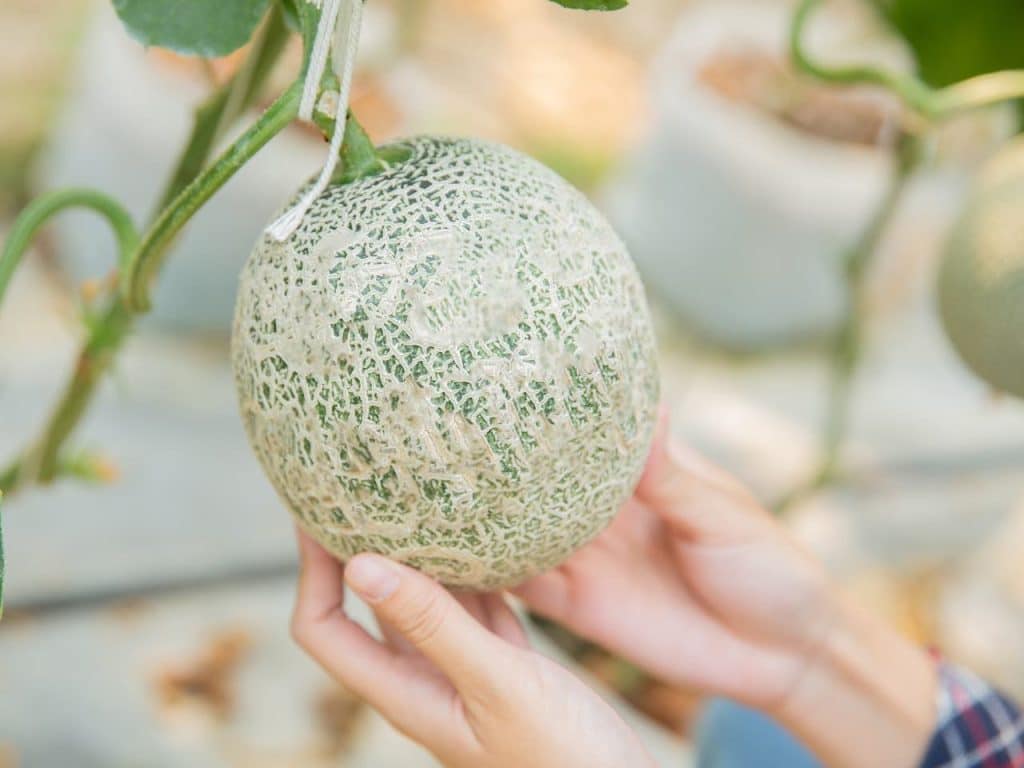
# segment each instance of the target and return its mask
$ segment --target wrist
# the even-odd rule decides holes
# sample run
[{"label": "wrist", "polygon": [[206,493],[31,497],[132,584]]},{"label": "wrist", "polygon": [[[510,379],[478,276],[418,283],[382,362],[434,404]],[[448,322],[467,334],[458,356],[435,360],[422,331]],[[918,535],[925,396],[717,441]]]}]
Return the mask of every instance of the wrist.
[{"label": "wrist", "polygon": [[837,598],[834,621],[818,647],[808,655],[806,666],[792,692],[769,713],[796,735],[828,765],[840,768],[869,765],[884,768],[914,768],[919,762],[936,725],[938,673],[929,655],[880,621]]}]

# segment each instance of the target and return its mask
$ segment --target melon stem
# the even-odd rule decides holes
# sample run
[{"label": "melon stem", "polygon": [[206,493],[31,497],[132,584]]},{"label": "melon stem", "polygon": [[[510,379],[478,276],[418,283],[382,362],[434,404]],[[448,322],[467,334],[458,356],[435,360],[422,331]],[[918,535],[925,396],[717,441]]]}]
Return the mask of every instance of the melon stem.
[{"label": "melon stem", "polygon": [[366,176],[371,175],[386,167],[386,163],[379,155],[376,148],[356,118],[350,111],[346,122],[345,137],[341,152],[341,165],[334,179],[342,183],[347,183]]},{"label": "melon stem", "polygon": [[[49,484],[60,474],[64,445],[75,429],[91,402],[98,384],[112,365],[117,353],[133,327],[134,314],[121,295],[112,296],[106,309],[90,326],[86,340],[79,352],[63,394],[40,434],[31,446],[0,470],[0,492],[9,494],[34,483]],[[277,4],[251,46],[248,57],[236,77],[212,96],[197,111],[191,136],[165,188],[164,200],[176,201],[201,173],[218,141],[243,112],[252,106],[284,49],[287,31],[281,21]],[[46,208],[47,218],[73,202],[103,213],[111,221],[120,242],[125,242],[130,220],[119,216],[111,205],[100,200],[99,193],[92,193],[88,200],[79,196],[83,191],[68,190],[45,197],[37,204]],[[173,244],[174,237],[189,218],[178,215],[175,219],[176,230],[167,229],[161,246],[166,250]],[[123,266],[138,261],[138,238],[135,234],[131,247],[121,256]],[[169,209],[166,204],[150,229],[147,241],[151,241],[154,227],[161,224]],[[254,154],[259,147],[249,137],[247,147]],[[10,249],[18,231],[17,224],[6,246]],[[13,272],[15,259],[3,259]],[[115,224],[119,218],[127,219],[125,227]],[[30,215],[31,207],[23,215],[22,222]],[[0,280],[5,287],[10,275]],[[273,135],[264,135],[263,145]],[[33,231],[41,226],[40,222],[31,227]]]},{"label": "melon stem", "polygon": [[189,184],[162,213],[145,236],[121,276],[121,289],[125,303],[133,313],[143,313],[150,308],[149,289],[175,238],[196,213],[250,160],[272,139],[296,118],[303,85],[297,81],[283,93],[252,126],[235,141],[220,157],[217,161]]},{"label": "melon stem", "polygon": [[217,142],[245,111],[249,109],[257,102],[271,72],[278,62],[291,35],[280,7],[275,3],[250,46],[249,54],[233,78],[207,98],[196,110],[191,134],[160,198],[154,220],[202,170],[213,151]]},{"label": "melon stem", "polygon": [[68,209],[82,208],[90,210],[104,218],[110,226],[118,246],[118,266],[123,265],[138,243],[139,235],[130,215],[117,201],[96,190],[72,188],[49,193],[38,198],[25,208],[16,221],[0,254],[0,299],[1,303],[15,271],[39,230],[53,217]]},{"label": "melon stem", "polygon": [[802,0],[794,14],[790,28],[789,45],[791,58],[799,70],[822,81],[837,85],[872,85],[881,87],[896,96],[908,108],[929,122],[943,121],[963,112],[1005,102],[1024,99],[1024,70],[1007,70],[988,73],[942,88],[934,88],[916,76],[871,65],[862,65],[838,67],[825,65],[812,57],[805,46],[805,30],[813,13],[824,0]]}]

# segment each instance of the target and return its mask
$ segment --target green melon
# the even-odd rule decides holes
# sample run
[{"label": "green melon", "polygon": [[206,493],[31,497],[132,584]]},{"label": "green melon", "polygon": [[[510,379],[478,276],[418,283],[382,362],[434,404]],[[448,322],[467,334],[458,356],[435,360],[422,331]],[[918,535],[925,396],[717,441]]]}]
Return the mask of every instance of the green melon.
[{"label": "green melon", "polygon": [[996,390],[1024,398],[1024,139],[1018,139],[994,158],[983,171],[964,213],[955,228],[944,257],[939,280],[940,313],[946,333],[966,365]]},{"label": "green melon", "polygon": [[631,492],[647,456],[658,397],[655,343],[644,294],[632,261],[611,227],[581,194],[544,166],[508,148],[479,141],[422,137],[392,147],[391,154],[409,156],[374,176],[331,187],[315,201],[297,232],[283,244],[264,237],[242,272],[233,334],[232,355],[243,420],[257,457],[282,498],[304,529],[342,560],[364,551],[381,553],[420,569],[453,587],[488,589],[509,586],[556,565],[604,528]]}]

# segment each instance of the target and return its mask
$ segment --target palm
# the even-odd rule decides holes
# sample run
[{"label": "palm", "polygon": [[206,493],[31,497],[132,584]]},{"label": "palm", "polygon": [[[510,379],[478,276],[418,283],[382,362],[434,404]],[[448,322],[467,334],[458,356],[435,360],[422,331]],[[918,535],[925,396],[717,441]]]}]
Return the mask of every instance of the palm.
[{"label": "palm", "polygon": [[800,671],[800,638],[808,636],[803,626],[796,632],[793,625],[818,620],[813,614],[818,581],[814,567],[794,566],[793,554],[783,538],[771,535],[773,528],[752,518],[746,529],[731,536],[683,536],[637,499],[629,501],[611,527],[557,570],[528,583],[519,593],[537,610],[623,656],[664,680],[763,704],[784,695]]}]

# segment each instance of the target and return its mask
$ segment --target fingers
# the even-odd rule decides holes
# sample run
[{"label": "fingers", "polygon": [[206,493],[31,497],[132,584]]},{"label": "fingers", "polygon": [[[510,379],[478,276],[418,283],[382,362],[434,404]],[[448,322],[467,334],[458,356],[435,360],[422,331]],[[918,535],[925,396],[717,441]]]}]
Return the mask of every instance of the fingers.
[{"label": "fingers", "polygon": [[302,530],[296,527],[300,559],[298,596],[293,617],[293,624],[307,625],[317,623],[330,618],[331,614],[339,612],[343,609],[344,593],[343,566],[322,548]]},{"label": "fingers", "polygon": [[570,619],[573,612],[576,608],[572,593],[571,584],[568,574],[562,569],[557,569],[533,578],[515,588],[512,592],[534,611],[546,617],[563,623]]},{"label": "fingers", "polygon": [[653,514],[638,499],[630,498],[610,526],[594,540],[576,552],[557,568],[534,577],[511,591],[537,613],[573,628],[576,622],[592,608],[607,605],[609,589],[629,583],[634,583],[638,574],[638,565],[649,558],[650,541],[664,538],[663,527],[657,516]]},{"label": "fingers", "polygon": [[390,651],[371,637],[365,630],[346,616],[343,611],[344,588],[343,567],[309,537],[299,531],[301,567],[297,600],[291,627],[296,642],[336,679],[356,694],[366,700],[399,728],[415,738],[422,739],[425,731],[440,729],[446,693],[435,679],[418,678]]},{"label": "fingers", "polygon": [[679,534],[687,536],[729,535],[741,533],[750,523],[763,520],[764,512],[746,489],[727,473],[712,464],[690,448],[671,438],[667,411],[662,409],[649,457],[635,494],[637,498],[655,512]]},{"label": "fingers", "polygon": [[508,646],[478,623],[447,590],[421,573],[377,555],[361,554],[352,559],[346,568],[345,577],[350,587],[372,606],[379,620],[398,632],[402,638],[437,666],[460,692],[473,694],[478,697],[493,686],[496,675],[509,651]]},{"label": "fingers", "polygon": [[671,422],[669,410],[663,405],[660,409],[650,452],[643,476],[640,481],[641,485],[656,479],[660,474],[673,471],[684,472],[698,479],[733,490],[746,492],[742,484],[721,468],[709,461],[687,445],[674,439],[671,432]]},{"label": "fingers", "polygon": [[[391,660],[391,654],[364,631],[360,626],[349,620],[343,611],[344,595],[343,566],[304,533],[299,530],[300,569],[298,591],[291,628],[294,639],[326,668],[359,694],[372,687],[373,677],[366,673],[366,661],[378,666],[387,666]],[[361,658],[359,665],[352,661],[357,657]]]},{"label": "fingers", "polygon": [[493,593],[479,596],[486,615],[486,626],[498,637],[515,646],[524,649],[529,648],[529,643],[525,632],[518,618],[500,594]]}]

